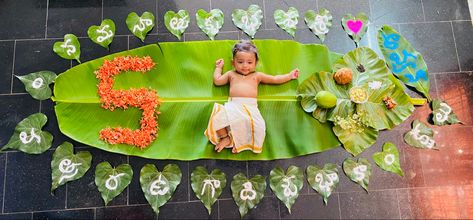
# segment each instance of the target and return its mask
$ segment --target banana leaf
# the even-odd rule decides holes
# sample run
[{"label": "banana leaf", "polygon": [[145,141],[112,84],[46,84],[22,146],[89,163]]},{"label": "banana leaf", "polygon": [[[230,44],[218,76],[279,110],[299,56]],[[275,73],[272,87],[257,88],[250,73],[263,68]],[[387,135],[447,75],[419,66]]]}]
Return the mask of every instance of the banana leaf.
[{"label": "banana leaf", "polygon": [[[107,151],[147,158],[189,160],[204,158],[239,160],[267,160],[293,157],[332,149],[340,144],[331,129],[331,125],[327,123],[323,124],[313,118],[301,108],[296,97],[296,90],[300,81],[319,71],[331,71],[331,64],[339,55],[329,52],[326,46],[310,44],[306,45],[292,41],[254,40],[261,57],[256,70],[270,74],[284,74],[295,68],[300,68],[300,80],[294,80],[282,85],[259,85],[258,104],[261,112],[266,121],[267,132],[262,154],[255,154],[248,151],[233,155],[229,150],[217,154],[204,134],[214,102],[224,103],[228,98],[229,86],[216,87],[212,80],[215,59],[224,58],[225,62],[224,72],[231,69],[231,50],[236,41],[215,41],[160,43],[160,47],[152,45],[111,55],[78,65],[59,75],[54,87],[55,110],[61,132],[75,140]],[[111,145],[99,140],[99,130],[108,127],[128,127],[132,129],[138,129],[142,111],[135,108],[111,111],[102,108],[97,91],[97,80],[94,73],[106,59],[124,55],[149,56],[156,62],[155,68],[145,74],[134,72],[115,76],[115,89],[124,89],[145,87],[155,89],[161,100],[158,138],[144,150],[128,145]]]}]

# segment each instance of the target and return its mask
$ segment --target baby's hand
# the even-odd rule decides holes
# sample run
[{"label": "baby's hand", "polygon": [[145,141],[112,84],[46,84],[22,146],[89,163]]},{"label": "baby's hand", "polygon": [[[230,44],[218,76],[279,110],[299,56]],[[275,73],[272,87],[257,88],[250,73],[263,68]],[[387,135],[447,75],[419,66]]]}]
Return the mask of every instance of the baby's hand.
[{"label": "baby's hand", "polygon": [[219,68],[223,68],[224,64],[224,60],[222,59],[218,59],[216,62],[216,67]]},{"label": "baby's hand", "polygon": [[297,69],[295,69],[290,72],[291,78],[292,79],[297,79],[299,75],[299,69],[295,68]]}]

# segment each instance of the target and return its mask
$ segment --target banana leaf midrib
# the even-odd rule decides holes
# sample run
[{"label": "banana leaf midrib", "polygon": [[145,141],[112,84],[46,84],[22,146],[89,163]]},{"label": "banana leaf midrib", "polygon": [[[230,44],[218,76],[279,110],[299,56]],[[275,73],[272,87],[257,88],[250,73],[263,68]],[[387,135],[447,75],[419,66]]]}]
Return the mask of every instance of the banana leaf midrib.
[{"label": "banana leaf midrib", "polygon": [[[158,100],[163,103],[176,103],[203,102],[224,102],[228,100],[228,97],[224,96],[225,97],[205,97],[183,98],[159,98]],[[260,96],[256,99],[263,102],[268,101],[294,102],[298,101],[298,99],[294,96]],[[69,100],[61,99],[57,99],[54,97],[52,97],[52,100],[57,103],[65,103],[88,104],[96,104],[101,103],[99,99],[79,99]]]}]

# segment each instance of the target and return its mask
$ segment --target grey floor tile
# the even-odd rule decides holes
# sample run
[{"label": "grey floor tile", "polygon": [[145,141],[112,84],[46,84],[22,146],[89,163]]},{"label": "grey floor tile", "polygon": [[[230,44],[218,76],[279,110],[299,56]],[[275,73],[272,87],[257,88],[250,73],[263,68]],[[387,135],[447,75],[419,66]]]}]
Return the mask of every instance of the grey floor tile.
[{"label": "grey floor tile", "polygon": [[[273,197],[264,197],[257,206],[252,209],[248,211],[247,215],[245,215],[243,219],[279,219],[279,203],[277,198]],[[240,214],[238,210],[238,206],[236,204],[233,199],[229,200],[219,200],[219,219],[235,219],[240,218]]]},{"label": "grey floor tile", "polygon": [[473,79],[473,74],[469,73],[450,73],[446,74],[439,74],[435,76],[437,83],[439,98],[445,101],[452,107],[454,112],[462,122],[463,122],[467,125],[473,125],[473,112],[471,111],[469,106],[473,104],[472,102],[473,92],[472,90],[473,84],[471,83]]},{"label": "grey floor tile", "polygon": [[151,219],[149,220],[154,220],[157,218],[151,206],[147,205],[130,206],[120,207],[113,207],[97,208],[96,211],[96,219],[114,219],[119,220],[117,219],[123,220],[121,219],[132,220],[137,219],[144,220]]},{"label": "grey floor tile", "polygon": [[[202,32],[195,32],[191,33],[184,33],[184,40],[187,41],[201,41],[210,40],[206,34]],[[239,35],[238,31],[234,31],[232,32],[220,32],[215,36],[215,40],[238,40]]]},{"label": "grey floor tile", "polygon": [[424,21],[424,16],[422,6],[422,1],[420,0],[370,0],[371,6],[372,11],[370,21],[376,23],[383,23],[389,24],[394,23],[398,23],[419,22]]},{"label": "grey floor tile", "polygon": [[423,3],[426,21],[439,21],[462,20],[471,20],[468,4],[468,0],[451,0],[447,1],[441,0],[422,0]]},{"label": "grey floor tile", "polygon": [[[132,35],[126,24],[126,19],[129,13],[134,12],[140,16],[147,11],[152,13],[155,17],[155,24],[157,24],[158,17],[157,10],[157,0],[103,0],[103,19],[110,19],[114,21],[117,35]],[[157,28],[155,27],[149,33],[157,33]]]},{"label": "grey floor tile", "polygon": [[134,49],[143,46],[151,44],[158,44],[161,42],[175,42],[179,40],[174,36],[172,34],[166,33],[167,34],[149,35],[148,35],[143,43],[141,40],[134,36],[130,36],[129,39],[129,49]]},{"label": "grey floor tile", "polygon": [[162,219],[217,219],[218,215],[218,207],[217,203],[214,204],[211,215],[209,215],[207,210],[201,201],[193,201],[192,202],[180,203],[170,203],[166,204],[160,208],[159,218]]},{"label": "grey floor tile", "polygon": [[15,42],[13,41],[7,41],[3,42],[0,42],[0,94],[8,94],[11,92],[12,70],[13,64],[14,46]]},{"label": "grey floor tile", "polygon": [[2,18],[0,22],[2,29],[0,32],[0,39],[20,39],[45,38],[45,29],[47,9],[47,0],[32,1],[24,0],[8,0],[0,2],[0,14]]},{"label": "grey floor tile", "polygon": [[473,25],[471,21],[454,21],[452,23],[455,37],[455,41],[458,53],[459,63],[460,61],[460,67],[462,71],[473,71],[473,54],[471,50],[473,47]]},{"label": "grey floor tile", "polygon": [[319,194],[315,194],[313,195],[300,195],[294,204],[291,209],[291,213],[288,212],[288,210],[284,204],[280,202],[280,214],[281,219],[340,219],[340,212],[338,200],[338,194],[332,194],[328,200],[327,205],[324,204],[323,199]]},{"label": "grey floor tile", "polygon": [[1,180],[0,187],[0,195],[2,195],[2,197],[0,199],[0,203],[3,204],[4,187],[5,181],[5,174],[6,156],[8,154],[4,153],[2,154],[0,154],[0,182]]},{"label": "grey floor tile", "polygon": [[[115,36],[112,43],[109,46],[109,50],[95,43],[88,38],[83,38],[79,39],[81,46],[81,52],[80,61],[83,63],[108,55],[119,52],[124,51],[128,49],[128,36]],[[77,61],[73,60],[73,66],[80,64]],[[95,74],[91,72],[90,74]]]},{"label": "grey floor tile", "polygon": [[95,214],[95,210],[93,209],[84,209],[80,210],[74,210],[58,211],[38,212],[33,213],[33,219],[36,220],[47,219],[45,220],[60,219],[93,219]]},{"label": "grey floor tile", "polygon": [[15,214],[0,214],[0,220],[27,220],[32,219],[32,213],[19,213]]},{"label": "grey floor tile", "polygon": [[363,192],[359,192],[339,193],[340,199],[341,218],[344,219],[398,219],[400,218],[398,202],[397,197],[396,190],[388,190],[384,191],[374,191],[369,193]]}]

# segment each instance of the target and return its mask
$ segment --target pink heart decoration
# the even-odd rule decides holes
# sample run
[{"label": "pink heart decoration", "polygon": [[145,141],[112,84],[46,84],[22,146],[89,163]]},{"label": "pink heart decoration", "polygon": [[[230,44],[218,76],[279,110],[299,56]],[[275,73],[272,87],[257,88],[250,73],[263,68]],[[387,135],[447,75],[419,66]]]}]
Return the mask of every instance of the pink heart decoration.
[{"label": "pink heart decoration", "polygon": [[347,21],[347,25],[349,29],[349,31],[350,29],[353,33],[358,34],[358,33],[361,29],[363,25],[363,22],[360,20],[349,20]]}]

